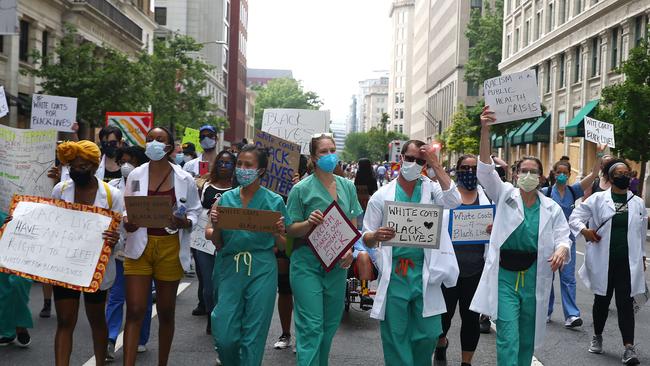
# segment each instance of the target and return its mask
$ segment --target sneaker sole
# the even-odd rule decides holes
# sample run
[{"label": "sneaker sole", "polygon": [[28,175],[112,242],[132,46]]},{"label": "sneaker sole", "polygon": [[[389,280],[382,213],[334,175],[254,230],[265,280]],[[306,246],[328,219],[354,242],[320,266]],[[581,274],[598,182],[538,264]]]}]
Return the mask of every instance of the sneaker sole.
[{"label": "sneaker sole", "polygon": [[279,350],[281,350],[290,348],[290,344],[289,346],[274,346],[274,349]]},{"label": "sneaker sole", "polygon": [[583,325],[583,320],[579,318],[579,319],[574,320],[571,324],[565,324],[565,328],[569,329],[573,328],[580,327]]},{"label": "sneaker sole", "polygon": [[622,364],[623,363],[626,365],[639,365],[640,363],[638,359],[639,358],[634,357],[626,361],[624,360],[622,360]]},{"label": "sneaker sole", "polygon": [[15,342],[17,346],[23,348],[27,348],[31,343],[31,338],[30,341],[24,344],[17,341]]},{"label": "sneaker sole", "polygon": [[596,350],[588,349],[588,352],[594,354],[601,354],[604,352],[601,350]]}]

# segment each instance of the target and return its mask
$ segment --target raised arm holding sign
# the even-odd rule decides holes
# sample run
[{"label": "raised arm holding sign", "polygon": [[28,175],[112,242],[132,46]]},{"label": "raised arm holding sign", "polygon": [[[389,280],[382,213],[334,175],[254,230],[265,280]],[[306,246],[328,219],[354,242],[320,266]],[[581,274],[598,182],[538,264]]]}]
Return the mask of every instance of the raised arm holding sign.
[{"label": "raised arm holding sign", "polygon": [[502,123],[541,116],[541,105],[535,70],[527,70],[522,72],[506,75],[499,76],[485,81],[484,86],[485,104],[490,106],[490,110],[494,112],[496,119],[493,123]]}]

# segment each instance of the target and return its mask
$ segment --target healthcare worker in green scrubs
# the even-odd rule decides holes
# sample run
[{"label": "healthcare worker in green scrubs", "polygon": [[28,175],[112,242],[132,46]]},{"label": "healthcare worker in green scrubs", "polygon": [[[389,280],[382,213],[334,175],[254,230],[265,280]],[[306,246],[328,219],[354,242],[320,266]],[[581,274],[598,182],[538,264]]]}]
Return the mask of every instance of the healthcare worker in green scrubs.
[{"label": "healthcare worker in green scrubs", "polygon": [[29,306],[29,297],[32,281],[18,276],[4,273],[0,273],[0,346],[5,346],[15,342],[19,347],[26,347],[31,343],[31,339],[27,329],[33,327],[32,315]]},{"label": "healthcare worker in green scrubs", "polygon": [[[260,178],[265,174],[268,163],[268,155],[266,150],[250,145],[245,145],[238,156],[235,173],[240,186],[223,194],[211,211],[211,221],[206,228],[206,237],[212,240],[218,251],[219,262],[218,280],[219,288],[216,306],[212,313],[212,331],[222,364],[230,366],[254,366],[261,365],[266,341],[274,309],[277,284],[277,266],[274,250],[277,241],[285,232],[285,226],[290,223],[282,197],[260,185]],[[276,223],[276,233],[216,229],[220,216],[215,206],[253,209],[279,212],[282,216]]]},{"label": "healthcare worker in green scrubs", "polygon": [[[372,318],[381,320],[380,327],[385,364],[405,366],[431,365],[431,359],[440,334],[442,334],[441,314],[447,311],[441,288],[442,283],[449,288],[455,286],[459,271],[448,231],[442,229],[439,250],[382,245],[379,250],[382,258],[378,261],[381,274],[371,314]],[[391,201],[441,205],[449,210],[461,205],[461,197],[456,187],[438,161],[436,150],[420,141],[411,139],[401,148],[402,160],[398,178],[380,188],[370,199],[364,218],[364,241],[368,247],[375,247],[378,243],[390,241],[396,234],[395,229],[381,226],[384,214],[384,202]],[[444,214],[441,227],[445,229],[448,225],[448,215]],[[426,165],[428,177],[437,177],[438,183],[421,174]]]},{"label": "healthcare worker in green scrubs", "polygon": [[490,124],[497,120],[494,114],[486,105],[481,116],[480,160],[477,169],[477,176],[487,195],[495,202],[496,212],[486,260],[480,282],[469,310],[490,316],[496,321],[497,333],[497,366],[530,366],[535,348],[542,346],[545,331],[547,311],[553,274],[560,266],[569,262],[571,243],[569,227],[561,207],[554,201],[538,191],[543,170],[542,163],[536,157],[524,157],[516,166],[517,187],[501,181],[490,156]]},{"label": "healthcare worker in green scrubs", "polygon": [[293,186],[288,198],[287,208],[292,224],[288,226],[288,235],[295,238],[290,267],[290,282],[294,297],[294,306],[297,349],[297,365],[302,366],[327,366],[332,340],[340,322],[343,312],[347,270],[351,265],[353,257],[351,249],[346,252],[336,266],[327,273],[304,239],[312,227],[319,225],[323,222],[323,212],[335,200],[356,228],[356,219],[362,212],[353,182],[333,174],[338,162],[335,143],[331,135],[322,134],[311,139],[310,154],[316,168],[313,174]]}]

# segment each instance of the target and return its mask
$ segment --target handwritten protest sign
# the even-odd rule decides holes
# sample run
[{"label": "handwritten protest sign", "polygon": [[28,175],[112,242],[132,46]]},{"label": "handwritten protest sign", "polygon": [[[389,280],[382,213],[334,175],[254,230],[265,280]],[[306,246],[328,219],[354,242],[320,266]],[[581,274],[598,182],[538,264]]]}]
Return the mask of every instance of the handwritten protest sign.
[{"label": "handwritten protest sign", "polygon": [[205,229],[209,221],[209,210],[203,209],[201,214],[197,223],[192,226],[191,238],[190,247],[197,250],[204,252],[211,255],[214,255],[216,249],[212,241],[205,239]]},{"label": "handwritten protest sign", "polygon": [[153,114],[149,112],[106,112],[106,126],[114,126],[120,129],[127,143],[132,146],[138,146],[145,147],[146,143],[146,137],[149,131],[153,126]]},{"label": "handwritten protest sign", "polygon": [[9,109],[5,93],[4,88],[3,86],[0,86],[0,119],[9,113]]},{"label": "handwritten protest sign", "polygon": [[168,196],[125,196],[124,199],[127,212],[128,222],[140,227],[151,228],[163,228],[171,225],[172,209],[173,204]]},{"label": "handwritten protest sign", "polygon": [[309,154],[309,144],[313,135],[319,133],[325,133],[329,132],[330,115],[328,111],[297,109],[265,109],[262,122],[262,131],[267,132],[272,135],[301,145],[301,154]]},{"label": "handwritten protest sign", "polygon": [[119,214],[97,207],[32,196],[15,196],[12,202],[11,213],[13,218],[2,230],[0,241],[0,271],[12,273],[37,281],[89,292],[98,291],[112,250],[104,241],[102,235],[105,230],[117,230],[121,219]]},{"label": "handwritten protest sign", "polygon": [[384,204],[383,222],[382,226],[395,229],[396,235],[391,241],[382,243],[382,245],[408,247],[416,247],[432,249],[439,249],[440,245],[440,238],[442,226],[443,210],[442,206],[426,204],[395,202],[388,201]]},{"label": "handwritten protest sign", "polygon": [[535,70],[527,70],[522,72],[501,76],[486,80],[484,83],[485,104],[490,106],[490,108],[495,114],[496,120],[495,124],[537,117],[541,116],[541,105]]},{"label": "handwritten protest sign", "polygon": [[34,130],[16,129],[0,125],[0,212],[8,212],[12,196],[16,194],[49,197],[52,191],[53,183],[47,176],[47,172],[54,164],[55,160],[56,138],[56,130]]},{"label": "handwritten protest sign", "polygon": [[356,228],[345,215],[335,200],[323,213],[324,218],[323,223],[317,226],[313,227],[307,235],[307,240],[315,254],[319,259],[323,267],[328,272],[335,266],[337,262],[354,244],[361,236]]},{"label": "handwritten protest sign", "polygon": [[74,132],[72,127],[76,119],[77,102],[77,98],[73,98],[57,96],[34,94],[32,100],[31,129],[53,129],[64,132]]},{"label": "handwritten protest sign", "polygon": [[204,151],[200,144],[200,131],[192,128],[186,127],[184,131],[183,140],[182,138],[181,144],[183,144],[189,142],[195,145],[196,151],[200,153]]},{"label": "handwritten protest sign", "polygon": [[293,185],[293,175],[298,172],[300,157],[300,153],[301,149],[300,145],[287,141],[262,131],[256,129],[255,142],[257,146],[264,147],[269,149],[269,164],[267,168],[266,173],[261,179],[261,184],[273,191],[284,196],[288,196],[289,192]]},{"label": "handwritten protest sign", "polygon": [[454,245],[465,244],[485,244],[489,243],[490,235],[487,231],[487,226],[492,224],[494,219],[495,209],[495,205],[483,205],[479,206],[469,206],[450,210],[449,219],[449,234]]},{"label": "handwritten protest sign", "polygon": [[219,218],[217,227],[221,229],[242,230],[261,232],[275,233],[277,231],[276,224],[281,216],[280,212],[263,210],[246,209],[240,208],[224,207],[218,206]]},{"label": "handwritten protest sign", "polygon": [[601,121],[585,116],[584,120],[585,140],[593,142],[597,144],[605,144],[611,148],[615,148],[614,125],[609,123]]}]

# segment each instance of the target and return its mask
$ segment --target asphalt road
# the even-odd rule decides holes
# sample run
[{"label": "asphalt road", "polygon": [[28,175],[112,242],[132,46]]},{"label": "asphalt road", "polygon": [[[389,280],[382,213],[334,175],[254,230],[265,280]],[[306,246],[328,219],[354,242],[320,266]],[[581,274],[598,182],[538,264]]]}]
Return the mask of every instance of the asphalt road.
[{"label": "asphalt road", "polygon": [[[560,299],[556,296],[556,306],[552,321],[548,326],[545,346],[535,354],[544,366],[552,365],[593,366],[620,364],[622,349],[614,302],[610,306],[610,314],[604,334],[604,355],[592,355],[586,351],[593,332],[591,310],[593,296],[578,279],[578,302],[585,324],[582,328],[571,330],[564,329]],[[192,316],[191,312],[196,304],[196,278],[187,278],[182,281],[181,290],[177,301],[176,332],[169,365],[213,365],[215,358],[211,337],[205,334],[205,317]],[[344,314],[342,322],[334,341],[330,358],[330,365],[383,365],[383,357],[378,322],[369,318],[368,313],[360,310],[357,305],[353,305],[349,313]],[[44,319],[38,318],[42,300],[40,285],[35,284],[32,289],[30,305],[34,315],[35,328],[31,330],[32,344],[27,350],[12,346],[0,348],[0,365],[53,365],[53,341],[56,325],[55,317]],[[71,365],[93,365],[92,345],[89,326],[81,309],[76,331]],[[276,313],[268,336],[263,365],[296,365],[292,350],[274,350],[273,344],[281,332],[278,318]],[[642,364],[650,364],[650,351],[646,351],[650,343],[650,309],[645,308],[636,316],[636,345]],[[495,333],[482,335],[474,360],[473,365],[496,365],[495,344]],[[449,365],[460,365],[459,315],[455,315],[450,334],[450,346],[448,351]],[[157,355],[157,320],[153,319],[148,351],[138,355],[138,365],[156,365]],[[122,364],[122,351],[118,350],[115,364]],[[578,243],[577,251],[584,252],[584,243]],[[559,279],[555,279],[556,294],[559,294]],[[584,257],[578,254],[578,266],[582,263]]]}]

